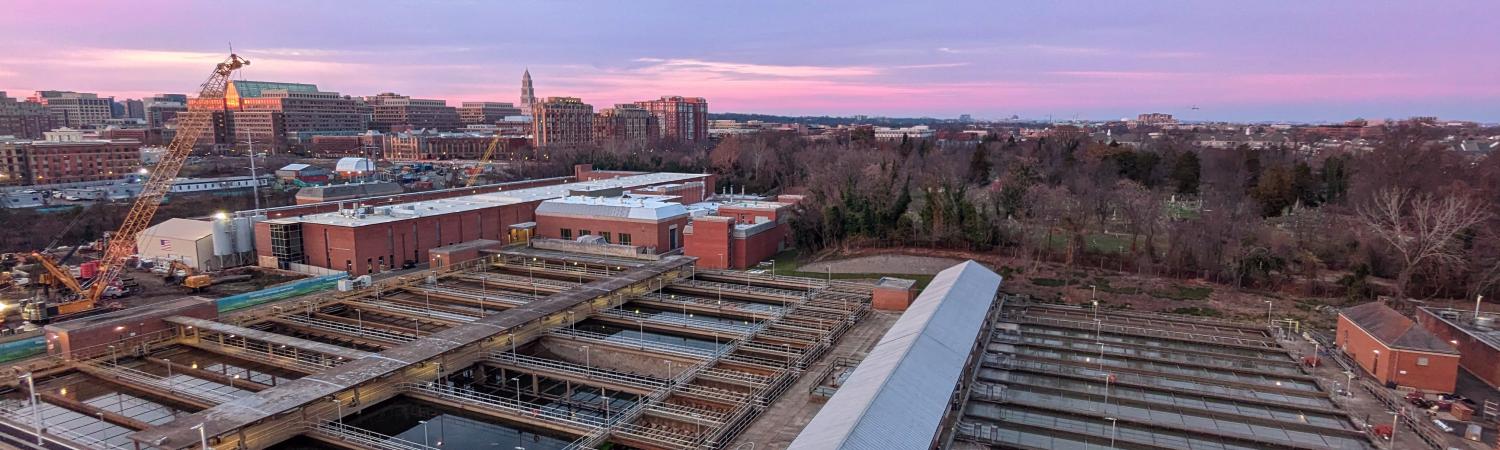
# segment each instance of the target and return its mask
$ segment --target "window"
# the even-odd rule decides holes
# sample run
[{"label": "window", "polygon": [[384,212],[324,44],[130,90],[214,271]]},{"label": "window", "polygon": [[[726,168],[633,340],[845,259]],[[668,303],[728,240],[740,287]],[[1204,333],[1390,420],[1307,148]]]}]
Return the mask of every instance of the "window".
[{"label": "window", "polygon": [[584,229],[580,229],[579,231],[579,235],[580,237],[589,235],[591,234],[590,230]]},{"label": "window", "polygon": [[606,243],[610,243],[610,241],[611,237],[609,232],[600,232],[599,234],[604,241]]},{"label": "window", "polygon": [[1417,360],[1417,365],[1420,366],[1428,366],[1429,364],[1429,359],[1426,357],[1418,357]]},{"label": "window", "polygon": [[561,239],[570,239],[572,238],[572,234],[570,229],[564,228],[562,229],[561,230],[560,235]]},{"label": "window", "polygon": [[627,233],[619,233],[619,244],[624,245],[631,245],[631,234]]}]

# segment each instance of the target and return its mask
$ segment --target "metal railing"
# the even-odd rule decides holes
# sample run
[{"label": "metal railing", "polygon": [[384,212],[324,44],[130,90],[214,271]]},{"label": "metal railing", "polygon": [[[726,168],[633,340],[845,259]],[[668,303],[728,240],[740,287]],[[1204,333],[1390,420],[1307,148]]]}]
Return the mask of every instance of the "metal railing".
[{"label": "metal railing", "polygon": [[440,448],[410,441],[345,424],[341,421],[336,420],[316,423],[308,427],[308,432],[320,435],[327,438],[361,447],[379,450],[441,450]]},{"label": "metal railing", "polygon": [[643,350],[652,350],[697,358],[703,358],[713,356],[713,351],[709,350],[654,341],[619,335],[610,335],[582,330],[562,328],[550,330],[549,335],[557,337],[639,348]]},{"label": "metal railing", "polygon": [[588,430],[609,426],[611,422],[608,417],[598,418],[588,415],[579,415],[570,409],[566,411],[560,411],[553,405],[533,403],[458,387],[431,383],[402,383],[397,386],[403,391],[409,393],[430,395],[439,398],[525,417],[544,418],[551,421],[567,424],[579,429]]},{"label": "metal railing", "polygon": [[655,378],[578,365],[551,359],[522,355],[513,354],[508,352],[496,352],[489,355],[488,360],[500,364],[511,365],[516,367],[570,374],[592,380],[597,380],[635,387],[647,391],[663,388],[667,385],[666,381]]},{"label": "metal railing", "polygon": [[[179,395],[210,404],[221,404],[233,400],[238,397],[209,390],[197,391],[179,389],[162,377],[127,367],[101,362],[91,362],[82,365],[106,373],[115,378],[133,383],[154,387],[175,395]],[[215,383],[209,382],[221,386],[226,386]]]},{"label": "metal railing", "polygon": [[378,328],[364,327],[293,314],[281,317],[281,319],[312,328],[387,342],[395,344],[402,344],[416,340],[419,337],[412,334],[394,332]]}]

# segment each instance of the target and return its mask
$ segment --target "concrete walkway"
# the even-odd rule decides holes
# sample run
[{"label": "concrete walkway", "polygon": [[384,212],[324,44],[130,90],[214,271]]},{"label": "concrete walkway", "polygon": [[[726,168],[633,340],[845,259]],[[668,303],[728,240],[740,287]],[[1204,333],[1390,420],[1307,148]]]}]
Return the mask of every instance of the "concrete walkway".
[{"label": "concrete walkway", "polygon": [[900,316],[896,313],[874,311],[840,339],[838,344],[815,364],[808,367],[801,378],[778,399],[732,443],[724,448],[734,449],[744,445],[747,449],[752,442],[755,449],[785,449],[821,409],[827,398],[812,396],[809,392],[820,380],[814,375],[822,372],[838,357],[854,356],[861,357],[873,347]]}]

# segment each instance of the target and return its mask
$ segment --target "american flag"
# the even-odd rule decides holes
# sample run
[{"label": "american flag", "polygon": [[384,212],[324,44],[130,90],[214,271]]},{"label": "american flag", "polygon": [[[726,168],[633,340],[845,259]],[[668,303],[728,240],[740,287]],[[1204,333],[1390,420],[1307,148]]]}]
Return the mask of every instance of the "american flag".
[{"label": "american flag", "polygon": [[172,251],[171,241],[167,239],[160,239],[159,244],[162,251],[168,251],[168,252]]}]

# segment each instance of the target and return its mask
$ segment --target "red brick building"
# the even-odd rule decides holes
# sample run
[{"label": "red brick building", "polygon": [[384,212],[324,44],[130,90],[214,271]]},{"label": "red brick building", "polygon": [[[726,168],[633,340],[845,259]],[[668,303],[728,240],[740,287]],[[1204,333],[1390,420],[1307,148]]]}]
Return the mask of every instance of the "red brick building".
[{"label": "red brick building", "polygon": [[643,247],[650,253],[668,253],[683,247],[683,232],[691,218],[688,209],[679,203],[663,201],[662,197],[642,196],[570,196],[542,202],[536,210],[536,236],[557,239],[574,239],[589,235],[601,237],[606,243]]},{"label": "red brick building", "polygon": [[1452,393],[1456,382],[1460,355],[1452,345],[1419,326],[1412,320],[1379,302],[1372,302],[1340,310],[1335,339],[1340,351],[1344,352],[1368,373],[1383,384],[1415,388],[1430,392]]},{"label": "red brick building", "polygon": [[772,257],[789,246],[789,229],[787,213],[790,204],[773,202],[749,201],[738,201],[719,205],[713,215],[696,217],[685,233],[687,243],[685,255],[699,257],[698,267],[717,269],[735,268],[740,269],[751,267]]},{"label": "red brick building", "polygon": [[656,100],[642,101],[635,103],[650,112],[659,122],[661,138],[693,143],[704,143],[708,140],[707,105],[706,99],[699,97],[664,96]]},{"label": "red brick building", "polygon": [[142,165],[139,140],[94,140],[77,138],[78,132],[47,132],[48,140],[43,141],[21,140],[0,140],[0,184],[48,184],[99,181],[121,179],[136,172]]},{"label": "red brick building", "polygon": [[[324,204],[272,209],[265,212],[270,219],[256,224],[256,249],[261,266],[288,268],[295,263],[362,274],[400,267],[404,262],[426,262],[430,249],[481,239],[512,243],[530,238],[529,229],[516,228],[538,220],[535,212],[543,202],[585,192],[612,190],[619,192],[658,185],[706,182],[712,174],[648,173],[580,183],[555,184],[555,179],[533,181],[523,185],[487,186],[414,194],[429,199],[402,204],[389,197],[365,199],[362,204],[345,202],[343,211],[330,211],[338,205]],[[650,236],[645,232],[555,221],[556,238],[566,225],[575,236],[579,230],[611,232],[611,242],[620,243],[622,231],[629,235],[633,245],[671,246],[671,232]],[[675,224],[679,232],[685,225],[685,215],[682,223],[668,223],[664,230]]]},{"label": "red brick building", "polygon": [[1453,344],[1460,354],[1460,367],[1491,386],[1500,389],[1500,331],[1496,331],[1496,326],[1500,324],[1500,315],[1490,312],[1480,313],[1477,318],[1473,311],[1463,311],[1429,308],[1419,308],[1415,318],[1420,325],[1443,341]]}]

